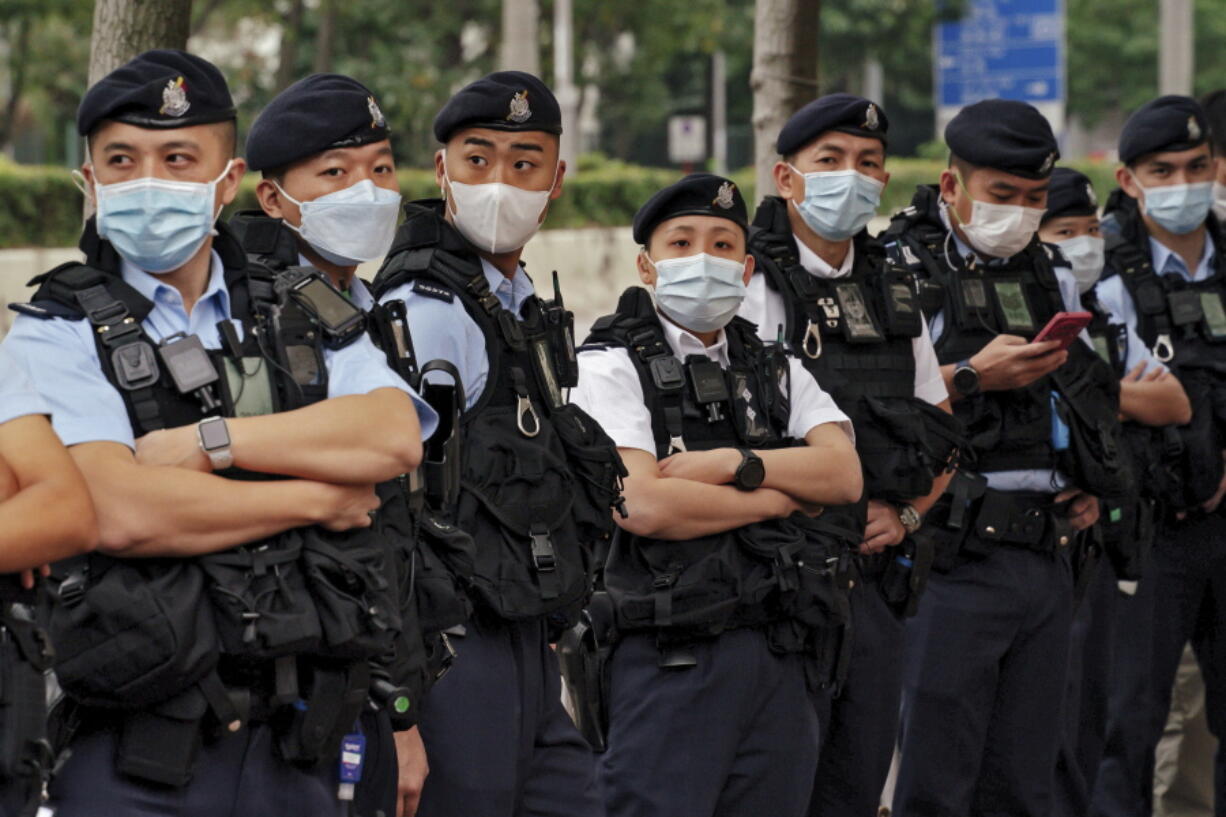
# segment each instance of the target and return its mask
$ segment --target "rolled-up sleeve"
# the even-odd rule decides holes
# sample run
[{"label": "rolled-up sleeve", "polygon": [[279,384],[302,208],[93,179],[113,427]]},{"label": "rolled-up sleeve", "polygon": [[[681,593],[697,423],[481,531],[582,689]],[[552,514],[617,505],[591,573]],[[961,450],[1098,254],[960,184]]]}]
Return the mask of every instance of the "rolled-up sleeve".
[{"label": "rolled-up sleeve", "polygon": [[579,372],[578,385],[571,391],[570,400],[595,419],[619,448],[633,448],[646,451],[654,457],[657,453],[650,412],[644,404],[644,396],[637,372],[625,348],[583,350],[578,356]]}]

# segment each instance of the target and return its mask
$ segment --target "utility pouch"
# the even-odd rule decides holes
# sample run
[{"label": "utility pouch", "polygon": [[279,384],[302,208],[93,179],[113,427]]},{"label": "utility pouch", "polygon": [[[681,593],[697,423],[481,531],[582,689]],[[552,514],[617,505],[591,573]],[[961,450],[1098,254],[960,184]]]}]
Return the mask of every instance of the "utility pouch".
[{"label": "utility pouch", "polygon": [[946,490],[925,516],[925,522],[912,537],[917,547],[917,554],[923,551],[931,552],[931,567],[942,574],[951,570],[958,564],[958,557],[976,520],[980,501],[986,489],[986,477],[966,471],[957,471],[952,478]]},{"label": "utility pouch", "polygon": [[932,540],[927,538],[918,544],[913,537],[907,537],[896,549],[896,553],[887,565],[879,585],[884,598],[900,617],[912,617],[916,612],[931,571],[934,552]]},{"label": "utility pouch", "polygon": [[320,654],[335,658],[370,658],[391,648],[393,635],[402,627],[393,570],[380,521],[376,519],[376,527],[370,530],[335,533],[317,526],[303,529],[302,563],[305,571],[307,587],[317,613],[322,637],[319,646]]},{"label": "utility pouch", "polygon": [[284,708],[273,721],[280,753],[284,760],[302,768],[315,768],[325,762],[335,762],[343,738],[351,729],[366,703],[371,682],[369,665],[365,662],[340,663],[316,661],[311,667],[309,689],[303,706]]},{"label": "utility pouch", "polygon": [[922,400],[914,398],[886,398],[870,396],[863,398],[866,422],[857,426],[857,447],[864,465],[866,489],[870,496],[900,503],[931,492],[934,477],[955,466],[960,452],[965,448],[961,422],[951,414]]},{"label": "utility pouch", "polygon": [[127,712],[121,722],[116,753],[116,769],[121,773],[147,781],[173,787],[183,787],[191,780],[194,763],[201,743],[203,720],[207,710],[207,701],[197,689],[185,693],[150,709]]},{"label": "utility pouch", "polygon": [[208,592],[224,651],[230,655],[258,658],[270,658],[312,651],[320,642],[320,622],[300,564],[304,529],[292,529],[261,544],[247,545],[203,556],[197,560],[209,580]]},{"label": "utility pouch", "polygon": [[610,510],[615,508],[625,518],[626,513],[621,495],[622,481],[628,474],[613,441],[589,415],[576,405],[568,404],[552,411],[551,417],[556,433],[566,453],[571,472],[582,488],[587,501],[578,498],[573,508],[576,520],[588,541],[609,540],[616,528]]},{"label": "utility pouch", "polygon": [[67,694],[84,705],[136,710],[156,704],[189,688],[215,667],[220,647],[216,626],[208,604],[204,604],[206,579],[195,560],[117,559],[94,553],[55,564],[49,582],[48,632],[56,647],[55,670],[59,682]]}]

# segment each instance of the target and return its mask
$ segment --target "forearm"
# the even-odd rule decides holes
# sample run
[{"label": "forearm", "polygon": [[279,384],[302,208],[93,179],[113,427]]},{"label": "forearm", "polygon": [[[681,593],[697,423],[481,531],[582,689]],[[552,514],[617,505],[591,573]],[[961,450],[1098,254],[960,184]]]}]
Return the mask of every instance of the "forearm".
[{"label": "forearm", "polygon": [[766,487],[751,491],[741,491],[729,485],[716,485],[684,479],[663,477],[657,478],[628,478],[623,486],[628,516],[624,519],[615,514],[618,524],[629,532],[637,535],[670,540],[685,540],[722,532],[785,515],[791,511],[786,495]]},{"label": "forearm", "polygon": [[420,463],[422,448],[418,420],[410,398],[400,390],[385,388],[367,394],[338,397],[290,412],[229,420],[234,464],[247,470],[336,483],[367,484],[381,482],[412,470]]},{"label": "forearm", "polygon": [[941,374],[951,403],[959,402],[963,399],[963,395],[955,387],[953,383],[953,375],[956,368],[956,364],[948,364],[940,367]]},{"label": "forearm", "polygon": [[97,539],[94,510],[79,476],[67,474],[47,479],[22,488],[16,493],[0,502],[0,573],[9,573],[64,559],[93,549]]},{"label": "forearm", "polygon": [[954,472],[950,471],[937,476],[934,480],[932,490],[924,496],[913,499],[910,503],[922,517],[927,513],[945,491],[952,477]]},{"label": "forearm", "polygon": [[775,489],[802,503],[822,505],[839,505],[858,501],[863,489],[861,465],[854,449],[849,445],[844,448],[813,444],[800,447],[755,452],[762,458],[765,470],[765,477],[762,487]]},{"label": "forearm", "polygon": [[1148,381],[1125,381],[1121,383],[1120,404],[1121,413],[1125,419],[1152,426],[1188,423],[1191,418],[1191,407],[1185,391],[1177,379],[1169,377],[1160,380]]}]

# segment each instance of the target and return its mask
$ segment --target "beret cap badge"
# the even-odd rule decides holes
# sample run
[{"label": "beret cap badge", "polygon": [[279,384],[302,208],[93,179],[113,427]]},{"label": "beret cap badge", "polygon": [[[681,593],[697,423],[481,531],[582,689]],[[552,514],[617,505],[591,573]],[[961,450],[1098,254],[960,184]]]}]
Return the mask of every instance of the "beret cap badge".
[{"label": "beret cap badge", "polygon": [[1097,207],[1098,203],[1097,197],[1092,185],[1087,183],[1085,187],[1086,196],[1091,205]]},{"label": "beret cap badge", "polygon": [[1047,154],[1039,168],[1039,174],[1044,175],[1050,172],[1054,166],[1057,156],[1057,155],[1054,151]]},{"label": "beret cap badge", "polygon": [[1187,128],[1188,139],[1191,141],[1199,141],[1202,136],[1202,132],[1201,128],[1197,122],[1196,117],[1193,115],[1188,117]]},{"label": "beret cap badge", "polygon": [[736,187],[730,182],[725,181],[719,188],[716,196],[712,203],[717,206],[724,209],[731,209],[735,204],[733,196]]},{"label": "beret cap badge", "polygon": [[372,119],[371,128],[380,128],[386,126],[386,120],[374,97],[368,95],[367,102],[368,110]]},{"label": "beret cap badge", "polygon": [[528,100],[528,91],[525,89],[515,94],[512,98],[509,104],[509,111],[506,118],[510,121],[514,122],[518,124],[525,122],[533,115]]},{"label": "beret cap badge", "polygon": [[187,97],[186,83],[182,75],[168,81],[162,92],[162,107],[158,110],[160,114],[171,117],[180,117],[187,113],[191,106],[190,102]]},{"label": "beret cap badge", "polygon": [[865,115],[864,128],[867,130],[877,130],[880,123],[877,109],[874,103],[870,103],[867,107]]}]

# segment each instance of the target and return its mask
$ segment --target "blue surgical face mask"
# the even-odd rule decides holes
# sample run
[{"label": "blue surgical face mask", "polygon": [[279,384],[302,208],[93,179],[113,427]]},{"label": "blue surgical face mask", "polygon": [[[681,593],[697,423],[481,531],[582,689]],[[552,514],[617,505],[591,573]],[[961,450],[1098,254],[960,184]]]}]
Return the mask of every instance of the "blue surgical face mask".
[{"label": "blue surgical face mask", "polygon": [[1166,230],[1177,235],[1183,235],[1191,232],[1204,223],[1214,202],[1212,182],[1144,187],[1133,174],[1134,180],[1143,193],[1145,213]]},{"label": "blue surgical face mask", "polygon": [[97,208],[97,230],[100,237],[108,241],[123,258],[142,270],[157,274],[175,270],[191,259],[214,231],[214,224],[221,208],[214,209],[216,183],[228,173],[232,162],[228,162],[224,171],[215,179],[206,183],[184,182],[148,177],[107,185],[95,184],[95,200]]},{"label": "blue surgical face mask", "polygon": [[744,281],[745,263],[701,253],[693,255],[651,262],[656,269],[655,300],[661,312],[685,329],[701,332],[713,331],[724,327],[736,314],[745,296],[746,288]]},{"label": "blue surgical face mask", "polygon": [[805,183],[805,194],[803,203],[791,202],[807,225],[820,236],[831,241],[842,241],[856,234],[866,226],[876,213],[884,183],[853,170],[802,173],[789,163],[792,171],[803,176]]}]

